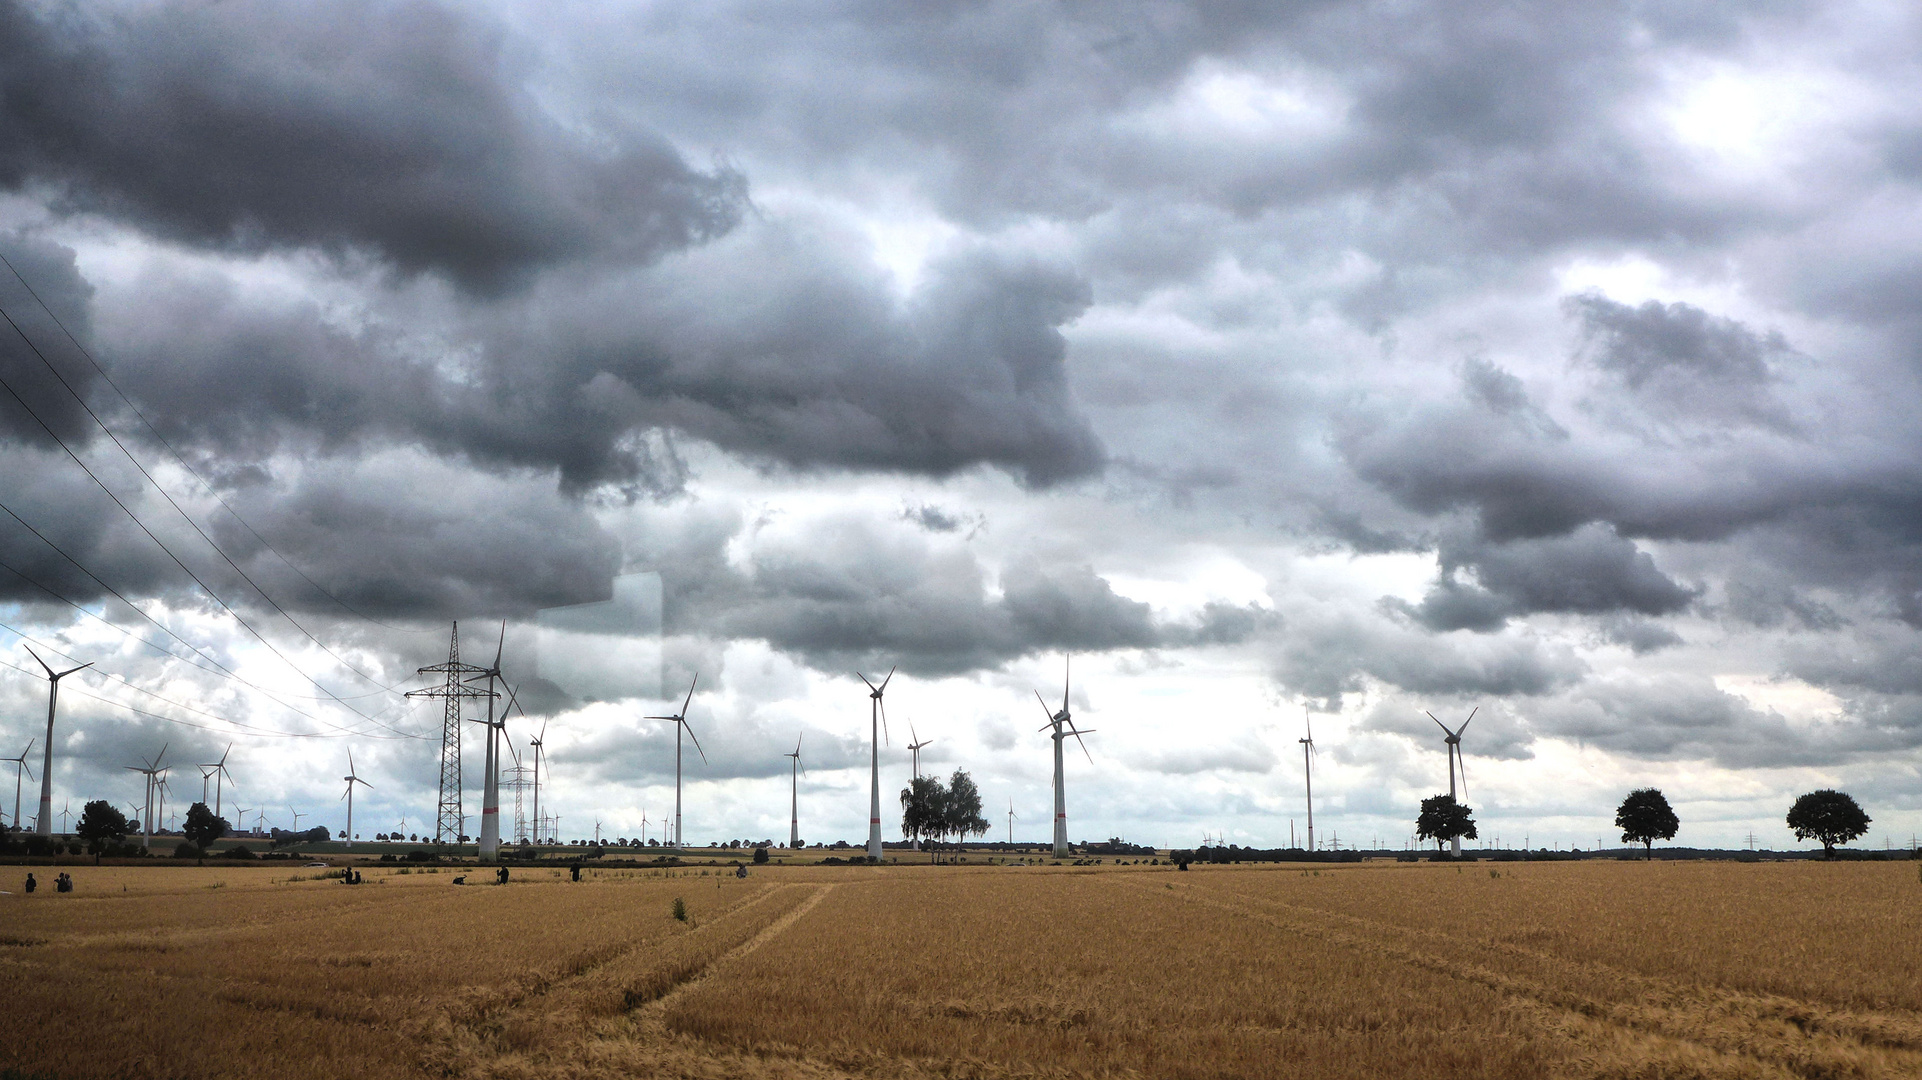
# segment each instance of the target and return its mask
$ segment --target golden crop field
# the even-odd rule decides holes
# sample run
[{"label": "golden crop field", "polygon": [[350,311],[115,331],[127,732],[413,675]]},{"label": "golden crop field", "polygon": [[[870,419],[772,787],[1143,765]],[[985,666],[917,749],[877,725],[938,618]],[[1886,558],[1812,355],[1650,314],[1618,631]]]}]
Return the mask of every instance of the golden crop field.
[{"label": "golden crop field", "polygon": [[348,888],[283,868],[74,868],[76,893],[19,895],[20,870],[9,867],[0,898],[0,1071],[12,1077],[830,1077],[837,1076],[1444,1077],[1922,1077],[1922,880],[1915,863],[1551,863],[1454,866],[1382,863],[1325,867],[765,867],[744,880],[693,870],[591,872],[577,885],[555,870],[519,871],[509,886],[451,884],[453,875],[364,868],[365,884]]}]

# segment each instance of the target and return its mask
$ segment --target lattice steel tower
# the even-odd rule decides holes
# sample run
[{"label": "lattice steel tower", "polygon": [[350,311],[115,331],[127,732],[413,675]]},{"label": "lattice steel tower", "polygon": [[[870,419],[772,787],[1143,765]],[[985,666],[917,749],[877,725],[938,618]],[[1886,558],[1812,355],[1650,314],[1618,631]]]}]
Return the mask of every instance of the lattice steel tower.
[{"label": "lattice steel tower", "polygon": [[453,625],[448,662],[419,668],[418,674],[445,674],[443,685],[407,692],[408,697],[438,697],[444,699],[443,739],[435,836],[435,843],[458,841],[463,826],[460,703],[462,698],[489,696],[490,691],[466,686],[463,681],[466,676],[485,673],[488,669],[459,662],[458,625],[457,621]]}]

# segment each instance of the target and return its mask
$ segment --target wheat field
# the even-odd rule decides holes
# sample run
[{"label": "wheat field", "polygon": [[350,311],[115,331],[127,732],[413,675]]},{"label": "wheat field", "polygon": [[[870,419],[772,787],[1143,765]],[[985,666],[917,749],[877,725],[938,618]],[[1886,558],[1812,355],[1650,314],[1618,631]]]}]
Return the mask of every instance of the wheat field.
[{"label": "wheat field", "polygon": [[1915,863],[1548,863],[1457,866],[1379,862],[1328,867],[764,867],[745,879],[699,869],[591,871],[577,884],[557,870],[518,871],[510,885],[452,885],[453,872],[408,873],[368,866],[358,888],[277,867],[74,868],[76,893],[20,895],[21,869],[9,868],[0,900],[0,1072],[16,1077],[834,1077],[838,1076],[1423,1077],[1922,1077],[1922,880]]}]

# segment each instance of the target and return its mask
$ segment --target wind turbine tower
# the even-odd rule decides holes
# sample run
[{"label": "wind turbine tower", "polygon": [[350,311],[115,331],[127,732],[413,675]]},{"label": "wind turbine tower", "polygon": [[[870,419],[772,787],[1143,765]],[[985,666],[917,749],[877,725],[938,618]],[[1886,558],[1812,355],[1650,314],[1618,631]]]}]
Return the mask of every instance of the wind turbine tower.
[{"label": "wind turbine tower", "polygon": [[789,847],[791,851],[799,847],[798,822],[798,774],[803,770],[800,760],[801,736],[797,734],[797,742],[795,751],[785,756],[791,757],[791,831]]},{"label": "wind turbine tower", "polygon": [[871,796],[870,829],[867,847],[868,858],[877,862],[882,858],[882,832],[880,810],[880,793],[878,777],[878,749],[881,738],[885,736],[885,714],[883,698],[885,690],[895,670],[891,668],[889,674],[878,687],[857,671],[857,675],[870,688],[871,706]]},{"label": "wind turbine tower", "polygon": [[29,648],[27,650],[46,673],[50,683],[46,741],[44,745],[40,800],[35,832],[41,836],[51,836],[52,823],[51,786],[52,775],[51,758],[53,743],[53,729],[57,703],[57,693],[60,679],[91,666],[92,662],[55,673],[38,655]]},{"label": "wind turbine tower", "polygon": [[[1478,710],[1478,708],[1471,710],[1470,715],[1458,729],[1451,730],[1430,712],[1426,714],[1445,732],[1445,742],[1449,760],[1449,775],[1450,787],[1449,792],[1451,799],[1457,799],[1456,772],[1460,756],[1460,744],[1462,735]],[[1451,839],[1451,856],[1458,857],[1461,849],[1459,836]],[[1461,785],[1461,798],[1465,798],[1465,763],[1461,763],[1462,780]]]},{"label": "wind turbine tower", "polygon": [[478,843],[478,858],[484,862],[494,861],[498,856],[500,832],[499,811],[499,788],[500,766],[499,737],[505,726],[505,711],[496,719],[495,703],[499,696],[493,684],[501,678],[501,663],[506,623],[503,619],[495,660],[492,665],[469,677],[468,681],[487,680],[487,689],[479,694],[487,700],[485,763],[482,815]]},{"label": "wind turbine tower", "polygon": [[[1092,759],[1081,737],[1084,733],[1073,725],[1069,707],[1069,662],[1064,660],[1064,693],[1060,710],[1050,715],[1048,723],[1038,730],[1053,729],[1051,736],[1054,742],[1054,788],[1055,808],[1053,852],[1055,858],[1066,858],[1071,854],[1068,839],[1064,781],[1063,742],[1068,735],[1074,735],[1092,765]],[[1037,691],[1035,696],[1047,715],[1046,704]]]},{"label": "wind turbine tower", "polygon": [[934,740],[918,740],[918,736],[910,720],[911,736],[912,741],[908,746],[912,755],[912,766],[914,778],[919,779],[921,775],[919,769],[919,753],[921,749],[931,744]]},{"label": "wind turbine tower", "polygon": [[16,764],[16,797],[14,805],[12,820],[12,829],[17,832],[21,830],[20,819],[20,810],[22,787],[22,778],[23,772],[27,778],[32,778],[32,774],[26,763],[27,758],[31,751],[32,745],[36,740],[31,739],[21,755],[13,759],[0,759],[9,762]]},{"label": "wind turbine tower", "polygon": [[1013,842],[1012,835],[1012,822],[1017,816],[1010,800],[1007,814],[1008,842],[1011,846]]},{"label": "wind turbine tower", "polygon": [[1304,753],[1304,767],[1307,809],[1307,829],[1308,851],[1315,851],[1312,806],[1312,765],[1311,758],[1314,751],[1311,721],[1308,708],[1304,705],[1304,722],[1307,736],[1298,740],[1302,745]]},{"label": "wind turbine tower", "polygon": [[214,811],[216,817],[220,817],[222,810],[222,781],[232,778],[226,768],[225,763],[231,751],[232,743],[216,763],[203,763],[198,767],[203,770],[203,803],[205,795],[206,779],[213,778],[216,803]]},{"label": "wind turbine tower", "polygon": [[698,683],[698,673],[696,673],[682,707],[677,713],[669,716],[650,716],[645,718],[670,721],[676,724],[676,784],[675,811],[673,823],[673,844],[676,849],[682,848],[682,748],[681,735],[684,731],[693,742],[704,764],[706,763],[704,752],[686,720],[686,713],[691,702],[692,695]]},{"label": "wind turbine tower", "polygon": [[347,803],[347,817],[346,842],[345,847],[350,850],[355,834],[352,826],[353,818],[353,799],[354,785],[370,786],[356,775],[357,772],[349,749],[350,765],[350,771],[343,779],[346,783],[346,790],[343,797]]},{"label": "wind turbine tower", "polygon": [[[150,848],[150,840],[153,827],[153,798],[157,777],[161,770],[160,762],[163,758],[169,744],[163,744],[162,751],[150,762],[146,763],[145,767],[122,767],[129,771],[133,771],[143,774],[145,781],[144,797],[141,812],[143,836],[143,850]],[[50,826],[50,813],[44,818]]]}]

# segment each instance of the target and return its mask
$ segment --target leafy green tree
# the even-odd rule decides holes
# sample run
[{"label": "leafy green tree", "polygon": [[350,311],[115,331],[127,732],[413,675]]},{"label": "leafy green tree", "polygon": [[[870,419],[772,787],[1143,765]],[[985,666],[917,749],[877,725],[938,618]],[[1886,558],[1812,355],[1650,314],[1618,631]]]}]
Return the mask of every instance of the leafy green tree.
[{"label": "leafy green tree", "polygon": [[1661,791],[1652,787],[1632,791],[1625,798],[1618,809],[1615,824],[1622,832],[1622,840],[1627,843],[1640,842],[1645,844],[1645,859],[1651,857],[1653,839],[1669,840],[1674,837],[1679,827],[1679,820]]},{"label": "leafy green tree", "polygon": [[224,818],[218,817],[202,802],[196,802],[189,808],[182,831],[186,839],[203,855],[213,842],[230,832],[230,825]]},{"label": "leafy green tree", "polygon": [[917,841],[937,836],[940,830],[940,810],[946,793],[938,779],[931,777],[915,777],[908,788],[901,789],[900,799],[903,811],[902,824],[902,835]]},{"label": "leafy green tree", "polygon": [[81,817],[76,824],[76,835],[87,842],[89,851],[98,856],[110,845],[119,843],[131,830],[131,826],[125,816],[106,800],[95,800],[86,804]]},{"label": "leafy green tree", "polygon": [[1832,857],[1835,844],[1851,842],[1864,834],[1872,820],[1849,794],[1830,789],[1822,789],[1799,796],[1787,815],[1787,824],[1793,830],[1797,840],[1818,839],[1824,846],[1825,858]]},{"label": "leafy green tree", "polygon": [[979,836],[988,830],[989,824],[982,814],[982,799],[977,786],[967,771],[957,768],[950,777],[942,807],[942,835],[954,835],[959,845],[970,835]]},{"label": "leafy green tree", "polygon": [[1479,837],[1472,815],[1472,809],[1458,802],[1453,795],[1439,794],[1422,801],[1417,821],[1417,836],[1423,839],[1434,839],[1439,851],[1444,844],[1458,837],[1474,839]]}]

